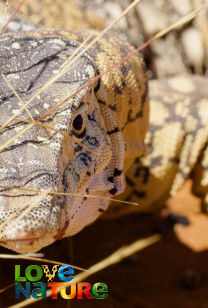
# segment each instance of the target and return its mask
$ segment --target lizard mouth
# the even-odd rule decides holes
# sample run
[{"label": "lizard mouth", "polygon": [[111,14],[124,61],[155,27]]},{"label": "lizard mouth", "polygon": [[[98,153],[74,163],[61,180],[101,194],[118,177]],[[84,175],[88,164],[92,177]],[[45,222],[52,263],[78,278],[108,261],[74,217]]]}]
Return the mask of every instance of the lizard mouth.
[{"label": "lizard mouth", "polygon": [[3,241],[0,242],[0,245],[4,246],[6,248],[10,249],[19,253],[31,253],[35,252],[39,250],[43,247],[47,246],[54,242],[54,237],[35,237],[37,238],[19,239]]},{"label": "lizard mouth", "polygon": [[[25,206],[24,197],[15,197],[15,205],[17,205],[17,200],[20,205],[18,208],[14,207],[10,207],[10,210],[7,209],[8,204],[4,204],[1,196],[0,204],[2,200],[2,208],[0,212],[0,245],[20,253],[25,253],[37,251],[43,247],[49,245],[57,239],[61,237],[59,235],[64,228],[66,223],[65,220],[66,202],[65,197],[55,197],[51,195],[47,195],[43,198],[28,196],[29,202],[27,206]],[[7,196],[6,201],[10,200]]]}]

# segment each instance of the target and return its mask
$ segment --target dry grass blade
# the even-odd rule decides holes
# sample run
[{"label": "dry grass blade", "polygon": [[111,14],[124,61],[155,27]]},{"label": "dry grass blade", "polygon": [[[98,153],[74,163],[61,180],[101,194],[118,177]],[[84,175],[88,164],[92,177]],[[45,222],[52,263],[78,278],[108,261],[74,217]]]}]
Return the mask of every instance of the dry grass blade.
[{"label": "dry grass blade", "polygon": [[[21,98],[12,85],[6,76],[1,72],[0,73],[7,84],[8,86],[12,91],[15,95],[22,106],[24,106],[24,103]],[[33,122],[35,121],[28,108],[26,106],[25,109],[27,113]]]},{"label": "dry grass blade", "polygon": [[4,292],[15,285],[15,283],[13,283],[1,289],[0,290],[0,294]]},{"label": "dry grass blade", "polygon": [[[59,261],[50,260],[37,257],[28,254],[22,255],[16,255],[4,254],[0,254],[0,258],[7,259],[20,259],[27,260],[36,261],[44,263],[56,264],[61,265],[70,265]],[[76,265],[71,265],[73,268],[82,271],[87,271],[87,270],[81,267],[75,266]]]},{"label": "dry grass blade", "polygon": [[[54,192],[48,191],[50,192],[45,192],[48,195],[56,195],[71,196],[86,197],[93,198],[97,198],[105,200],[113,201],[125,204],[134,205],[140,205],[137,203],[128,201],[120,200],[112,198],[105,197],[96,195],[86,194],[72,193]],[[42,189],[42,191],[31,188],[24,188],[16,186],[14,187],[10,187],[2,185],[0,185],[1,188],[10,189],[17,189],[25,191],[28,191],[36,193],[43,193],[44,191]],[[0,226],[0,231],[1,229],[1,224]]]},{"label": "dry grass blade", "polygon": [[0,147],[0,152],[2,151],[9,145],[25,133],[30,129],[36,125],[36,122],[34,122],[27,127],[21,131],[13,137],[10,139],[4,144]]},{"label": "dry grass blade", "polygon": [[[136,241],[132,244],[123,247],[114,252],[114,253],[105,259],[97,263],[92,266],[85,272],[76,275],[72,281],[65,284],[68,288],[72,282],[75,283],[83,281],[90,276],[106,268],[119,262],[125,258],[137,252],[142,250],[151,245],[157,242],[161,239],[161,236],[157,234],[154,235],[149,237],[150,238],[143,239]],[[10,306],[10,308],[19,308],[27,306],[37,302],[37,301],[42,299],[35,299],[31,298],[21,302],[15,305]],[[51,296],[51,290],[47,290],[47,297]],[[61,292],[57,289],[57,293]]]},{"label": "dry grass blade", "polygon": [[16,255],[4,254],[0,254],[0,258],[4,259],[2,258],[14,259],[18,258],[20,256],[24,256],[37,258],[41,258],[45,255],[42,253],[26,253],[28,254]]},{"label": "dry grass blade", "polygon": [[161,31],[157,34],[151,39],[148,42],[147,41],[148,45],[154,41],[164,36],[165,35],[169,32],[189,22],[193,19],[200,13],[207,8],[208,8],[208,2],[203,5],[199,7],[191,12],[187,14],[181,18],[176,22],[171,25],[165,29]]},{"label": "dry grass blade", "polygon": [[4,30],[5,31],[9,24],[13,19],[16,15],[18,11],[19,11],[21,7],[24,3],[26,0],[22,0],[17,7],[11,16],[8,20],[6,24],[2,27],[0,31],[0,35],[3,34]]}]

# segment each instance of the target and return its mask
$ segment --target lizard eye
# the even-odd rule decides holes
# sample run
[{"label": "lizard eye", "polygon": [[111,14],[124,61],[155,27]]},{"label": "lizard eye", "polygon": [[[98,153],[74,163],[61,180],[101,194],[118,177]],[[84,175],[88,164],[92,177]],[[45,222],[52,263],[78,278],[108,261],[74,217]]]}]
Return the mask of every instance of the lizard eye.
[{"label": "lizard eye", "polygon": [[79,138],[83,138],[85,135],[86,130],[85,127],[85,118],[83,114],[78,114],[74,119],[72,124],[73,128],[73,131],[75,135]]},{"label": "lizard eye", "polygon": [[73,126],[74,130],[78,131],[82,130],[83,124],[83,118],[81,114],[77,115],[73,121]]}]

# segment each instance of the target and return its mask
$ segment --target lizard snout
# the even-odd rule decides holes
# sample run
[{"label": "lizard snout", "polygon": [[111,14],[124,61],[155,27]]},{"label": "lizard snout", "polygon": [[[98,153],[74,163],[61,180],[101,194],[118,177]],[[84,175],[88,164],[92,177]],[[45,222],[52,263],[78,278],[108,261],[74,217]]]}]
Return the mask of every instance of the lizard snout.
[{"label": "lizard snout", "polygon": [[1,245],[21,253],[36,251],[50,244],[55,240],[65,227],[65,201],[64,197],[59,197],[51,195],[47,195],[46,193],[35,195],[28,194],[30,195],[19,196],[14,198],[1,196],[0,199],[0,241]]}]

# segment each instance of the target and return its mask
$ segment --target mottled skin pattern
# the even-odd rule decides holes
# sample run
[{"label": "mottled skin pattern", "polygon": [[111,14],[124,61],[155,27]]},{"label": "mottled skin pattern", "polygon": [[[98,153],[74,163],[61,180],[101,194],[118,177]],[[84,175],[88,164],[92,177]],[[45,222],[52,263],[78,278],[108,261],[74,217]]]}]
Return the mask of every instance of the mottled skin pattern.
[{"label": "mottled skin pattern", "polygon": [[[93,195],[111,198],[123,191],[125,187],[124,174],[136,158],[145,153],[144,139],[148,126],[149,111],[147,81],[142,60],[139,56],[133,56],[126,62],[113,69],[90,87],[84,89],[78,94],[48,116],[42,122],[67,135],[67,136],[39,126],[33,127],[1,151],[0,156],[0,173],[1,185],[12,187],[18,186],[53,192],[61,192],[79,195],[73,196],[56,196],[48,195],[40,199],[39,193],[20,191],[22,190],[1,188],[0,205],[0,219],[2,224],[7,219],[21,215],[24,208],[37,204],[16,223],[7,222],[1,240],[2,245],[20,252],[36,251],[59,238],[74,235],[87,225],[92,222],[106,210],[109,203],[108,199],[84,197],[78,194]],[[1,65],[0,70],[7,78],[23,101],[27,102],[51,76],[57,74],[58,69],[84,40],[94,33],[76,33],[60,31],[39,31],[5,34],[0,37],[0,51]],[[101,39],[78,60],[71,65],[69,71],[28,105],[28,110],[35,120],[42,116],[58,103],[64,100],[97,75],[101,73],[122,59],[133,48],[126,42],[110,34]],[[1,108],[0,123],[1,127],[22,105],[1,75],[0,84],[0,100]],[[28,112],[24,111],[1,132],[0,147],[27,126],[20,118],[29,119]]]},{"label": "mottled skin pattern", "polygon": [[207,79],[199,76],[181,76],[168,79],[151,81],[149,82],[150,100],[150,128],[145,139],[145,142],[149,149],[149,155],[143,158],[138,157],[128,171],[126,176],[127,188],[124,193],[120,195],[121,199],[138,202],[140,206],[129,206],[125,208],[124,206],[113,205],[107,214],[115,215],[138,211],[150,211],[158,209],[162,207],[169,196],[174,196],[188,178],[193,178],[193,193],[202,198],[202,208],[204,212],[208,213],[208,94]]},{"label": "mottled skin pattern", "polygon": [[[174,195],[188,177],[194,177],[194,192],[202,197],[204,210],[207,210],[207,192],[208,188],[207,161],[208,124],[207,79],[200,77],[186,77],[160,81],[150,81],[151,104],[150,129],[145,140],[150,152],[146,158],[140,158],[146,151],[143,142],[148,125],[148,100],[147,81],[141,59],[135,56],[104,76],[91,87],[82,91],[49,116],[42,122],[64,133],[69,134],[68,138],[56,132],[36,125],[0,153],[0,173],[1,185],[10,186],[19,186],[44,190],[119,198],[126,200],[139,202],[139,206],[132,206],[113,204],[107,214],[112,216],[136,211],[156,209],[162,205],[167,196]],[[79,45],[89,36],[89,32],[77,33],[58,31],[38,31],[27,33],[20,33],[3,35],[0,40],[1,71],[6,75],[24,102],[28,101],[37,91],[57,70]],[[29,252],[38,250],[59,238],[73,235],[100,216],[108,208],[109,200],[72,196],[56,196],[48,195],[14,225],[9,222],[5,227],[5,231],[0,244],[19,252]],[[33,101],[28,108],[35,120],[69,96],[84,84],[119,60],[129,52],[132,48],[124,41],[109,33],[72,65],[71,70]],[[0,200],[0,217],[2,223],[14,214],[20,215],[23,209],[38,201],[39,195],[35,193],[22,191],[17,189],[9,190],[2,188]],[[0,83],[1,125],[21,106],[13,92],[1,77]],[[28,125],[17,118],[0,134],[0,146]],[[74,120],[81,115],[83,124],[74,125]],[[25,111],[18,117],[28,119],[28,115]],[[74,139],[83,144],[85,148],[77,144]]]}]

